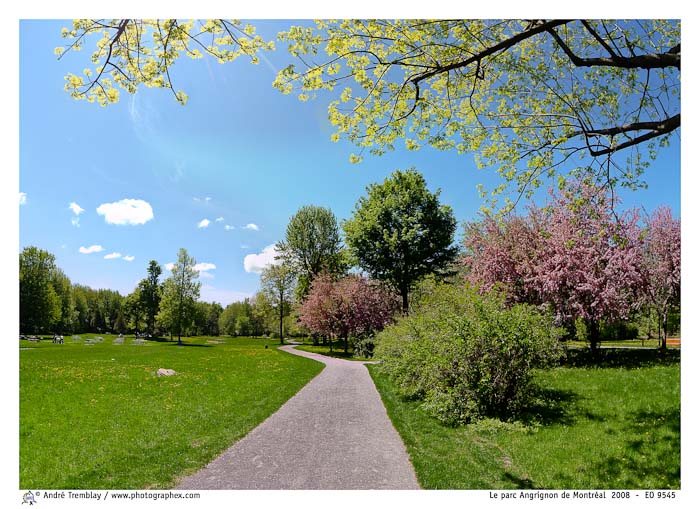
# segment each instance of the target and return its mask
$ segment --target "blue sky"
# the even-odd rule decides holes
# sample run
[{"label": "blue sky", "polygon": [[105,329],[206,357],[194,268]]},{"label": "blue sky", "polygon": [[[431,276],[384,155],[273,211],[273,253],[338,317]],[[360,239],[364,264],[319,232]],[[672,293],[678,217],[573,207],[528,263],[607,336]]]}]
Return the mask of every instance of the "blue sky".
[{"label": "blue sky", "polygon": [[[52,50],[63,43],[59,32],[69,21],[20,21],[19,73],[20,79],[19,190],[26,197],[19,214],[19,249],[32,244],[55,254],[57,263],[73,282],[128,294],[145,274],[149,260],[154,259],[163,265],[175,261],[177,250],[183,246],[201,265],[202,299],[226,304],[253,294],[259,287],[259,274],[251,270],[265,261],[265,248],[282,239],[289,217],[303,205],[312,204],[331,208],[339,220],[347,218],[368,184],[382,180],[394,170],[415,167],[424,174],[430,189],[442,189],[441,200],[452,207],[459,222],[473,219],[481,204],[475,185],[498,182],[488,170],[476,171],[472,156],[428,150],[409,152],[400,149],[379,158],[366,154],[362,165],[348,163],[353,146],[329,141],[332,130],[326,118],[327,100],[299,102],[294,95],[284,96],[271,87],[276,71],[292,61],[281,46],[256,67],[243,60],[221,65],[207,58],[195,62],[185,58],[173,68],[173,80],[190,98],[187,106],[179,106],[168,91],[143,89],[133,96],[123,93],[120,102],[105,108],[73,99],[63,90],[63,75],[89,67],[90,47],[58,61]],[[650,210],[661,204],[671,205],[675,216],[680,215],[680,133],[647,172],[648,190],[622,193],[625,206],[640,205]],[[258,31],[268,39],[290,24],[283,21],[255,21]]]}]

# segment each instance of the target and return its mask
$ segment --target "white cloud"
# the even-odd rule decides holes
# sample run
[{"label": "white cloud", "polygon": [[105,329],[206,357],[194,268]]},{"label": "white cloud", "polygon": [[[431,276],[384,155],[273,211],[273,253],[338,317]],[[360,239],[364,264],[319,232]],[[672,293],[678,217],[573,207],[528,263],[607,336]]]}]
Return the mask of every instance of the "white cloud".
[{"label": "white cloud", "polygon": [[259,229],[259,228],[256,224],[252,223],[248,223],[244,228],[250,230],[258,231]]},{"label": "white cloud", "polygon": [[205,218],[206,219],[201,220],[197,225],[198,228],[206,228],[209,226],[210,222],[209,220]]},{"label": "white cloud", "polygon": [[236,229],[234,228],[236,227],[227,224],[227,225],[224,226],[224,229],[228,231]]},{"label": "white cloud", "polygon": [[122,254],[118,252],[114,252],[104,256],[104,259],[112,259],[121,258]]},{"label": "white cloud", "polygon": [[205,197],[205,201],[208,202],[212,200],[212,198],[210,197]]},{"label": "white cloud", "polygon": [[80,225],[80,221],[79,217],[73,217],[71,220],[71,224],[76,227],[79,227]]},{"label": "white cloud", "polygon": [[134,256],[130,255],[126,255],[122,257],[124,260],[130,262],[134,260],[135,258]]},{"label": "white cloud", "polygon": [[249,249],[250,247],[250,246],[246,244],[243,244],[239,247],[242,249]]},{"label": "white cloud", "polygon": [[136,199],[124,199],[117,202],[101,204],[96,210],[99,215],[105,216],[105,221],[110,224],[124,225],[127,224],[133,225],[144,224],[154,218],[152,206],[147,201]]},{"label": "white cloud", "polygon": [[71,202],[68,208],[72,210],[72,211],[76,216],[79,215],[84,212],[84,209],[81,207],[75,202]]},{"label": "white cloud", "polygon": [[272,265],[276,265],[282,262],[274,259],[279,253],[276,251],[274,243],[264,248],[262,252],[258,254],[250,254],[245,256],[244,261],[244,268],[246,272],[259,273],[264,269]]},{"label": "white cloud", "polygon": [[100,245],[92,245],[88,247],[87,248],[82,246],[79,248],[79,252],[83,254],[87,254],[99,252],[103,251],[105,249]]},{"label": "white cloud", "polygon": [[234,302],[240,302],[247,298],[252,297],[252,294],[232,290],[220,289],[208,284],[202,284],[200,291],[200,300],[207,302],[217,302],[224,306],[226,306]]},{"label": "white cloud", "polygon": [[27,194],[24,192],[19,192],[19,204],[21,205],[25,205],[27,202]]},{"label": "white cloud", "polygon": [[207,271],[211,270],[216,269],[216,265],[212,263],[205,262],[201,263],[198,263],[194,265],[193,269],[198,272],[200,277],[208,279],[212,279],[216,276]]},{"label": "white cloud", "polygon": [[224,221],[224,217],[217,217],[215,220],[215,222],[222,222]]},{"label": "white cloud", "polygon": [[171,263],[167,263],[163,266],[169,271],[172,271],[175,265],[173,262],[169,262]]}]

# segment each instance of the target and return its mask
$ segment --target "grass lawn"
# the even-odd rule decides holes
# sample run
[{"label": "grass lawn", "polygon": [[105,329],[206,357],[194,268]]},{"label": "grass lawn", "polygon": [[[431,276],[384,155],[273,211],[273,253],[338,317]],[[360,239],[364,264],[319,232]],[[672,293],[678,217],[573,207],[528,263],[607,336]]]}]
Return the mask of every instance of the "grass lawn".
[{"label": "grass lawn", "polygon": [[537,373],[537,382],[542,394],[539,404],[522,416],[520,422],[506,423],[494,420],[455,428],[446,427],[424,413],[418,401],[406,401],[398,396],[389,379],[382,375],[377,365],[368,367],[387,408],[390,417],[406,445],[422,488],[438,489],[680,489],[680,356],[677,350],[660,359],[657,351],[606,351],[598,363],[604,367],[594,367],[587,352],[572,352],[566,366]]},{"label": "grass lawn", "polygon": [[[85,333],[79,342],[67,335],[63,344],[20,342],[20,489],[161,489],[173,486],[181,476],[198,470],[274,412],[322,369],[321,363],[278,351],[275,341],[246,338],[184,338],[185,346],[177,347],[177,343],[150,341],[132,345],[133,335],[122,345],[112,343],[116,336],[101,335],[105,340],[89,346],[83,341],[97,335]],[[171,377],[158,377],[155,373],[160,367],[173,369],[179,374]]]}]

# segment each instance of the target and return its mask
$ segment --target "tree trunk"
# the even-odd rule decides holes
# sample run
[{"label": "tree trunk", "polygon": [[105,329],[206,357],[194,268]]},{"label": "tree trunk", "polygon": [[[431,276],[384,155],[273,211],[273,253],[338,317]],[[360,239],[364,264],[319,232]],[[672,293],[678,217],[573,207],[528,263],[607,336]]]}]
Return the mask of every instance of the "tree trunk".
[{"label": "tree trunk", "polygon": [[409,288],[402,288],[401,290],[402,304],[402,311],[404,315],[407,315],[409,310],[408,289]]},{"label": "tree trunk", "polygon": [[597,321],[593,320],[588,322],[588,329],[589,339],[591,347],[591,350],[594,355],[597,355],[598,351],[598,346],[600,338],[600,333]]},{"label": "tree trunk", "polygon": [[345,335],[344,340],[344,353],[347,354],[348,352],[348,335]]},{"label": "tree trunk", "polygon": [[667,347],[667,324],[668,312],[666,311],[665,310],[662,316],[662,328],[661,351],[665,351]]},{"label": "tree trunk", "polygon": [[283,337],[283,324],[284,302],[282,294],[280,294],[280,308],[279,323],[280,345],[284,344]]}]

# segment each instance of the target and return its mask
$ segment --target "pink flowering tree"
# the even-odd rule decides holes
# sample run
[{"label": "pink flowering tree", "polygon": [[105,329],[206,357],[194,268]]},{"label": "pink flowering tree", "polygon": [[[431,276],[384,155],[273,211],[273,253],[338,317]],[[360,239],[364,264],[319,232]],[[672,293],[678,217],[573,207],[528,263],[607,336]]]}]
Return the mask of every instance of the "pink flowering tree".
[{"label": "pink flowering tree", "polygon": [[529,217],[523,217],[512,214],[499,219],[486,214],[481,221],[468,223],[465,227],[464,245],[466,253],[462,260],[466,270],[466,278],[469,283],[478,288],[483,293],[487,293],[497,285],[504,293],[509,304],[520,303],[536,303],[538,299],[537,289],[532,282],[533,271],[541,244],[541,238],[539,230],[541,211],[533,208]]},{"label": "pink flowering tree", "polygon": [[681,240],[680,220],[673,218],[669,207],[660,207],[653,212],[646,222],[643,253],[644,295],[646,304],[655,311],[657,316],[661,340],[661,347],[665,350],[668,328],[668,315],[671,307],[680,302]]},{"label": "pink flowering tree", "polygon": [[643,281],[641,231],[638,225],[639,217],[637,210],[632,209],[619,214],[613,214],[614,204],[606,191],[585,181],[572,181],[558,193],[551,193],[551,200],[547,207],[546,233],[534,270],[532,282],[538,289],[542,301],[549,303],[562,322],[569,322],[580,317],[586,325],[588,337],[592,350],[596,350],[600,339],[599,322],[603,320],[626,319],[638,304]]},{"label": "pink flowering tree", "polygon": [[344,341],[344,349],[347,354],[349,338],[370,335],[382,329],[391,322],[400,305],[396,296],[383,285],[359,275],[353,275],[337,280],[324,274],[314,280],[307,298],[301,306],[299,316],[300,323],[313,333],[337,337]]},{"label": "pink flowering tree", "polygon": [[485,292],[498,284],[503,288],[510,303],[549,304],[561,324],[571,324],[577,319],[584,320],[592,350],[596,349],[600,339],[599,322],[627,318],[640,304],[645,281],[642,238],[638,211],[634,209],[619,213],[614,212],[615,203],[606,190],[582,180],[573,180],[566,183],[558,192],[550,191],[550,199],[545,208],[531,206],[526,216],[508,216],[498,220],[487,216],[480,222],[467,224],[465,237],[467,280]]}]

